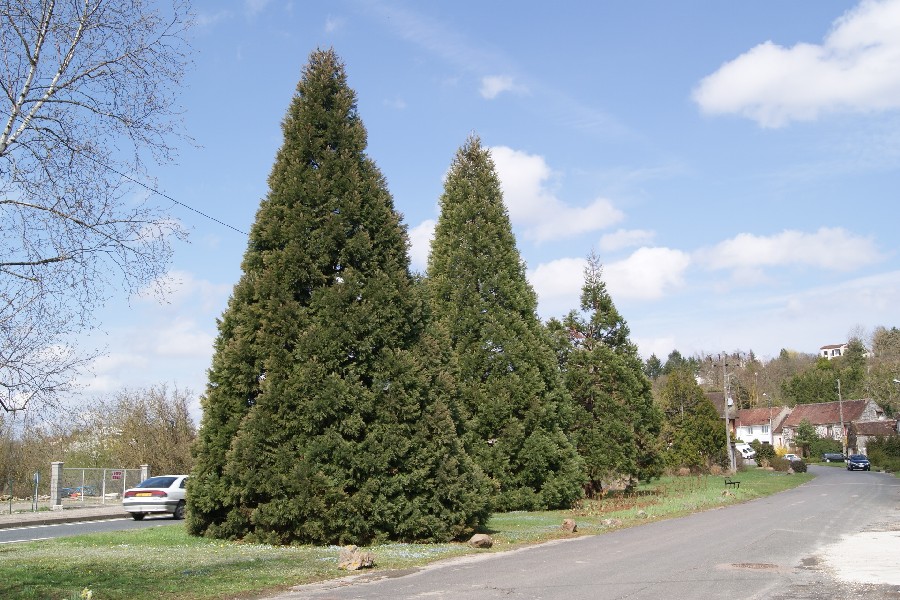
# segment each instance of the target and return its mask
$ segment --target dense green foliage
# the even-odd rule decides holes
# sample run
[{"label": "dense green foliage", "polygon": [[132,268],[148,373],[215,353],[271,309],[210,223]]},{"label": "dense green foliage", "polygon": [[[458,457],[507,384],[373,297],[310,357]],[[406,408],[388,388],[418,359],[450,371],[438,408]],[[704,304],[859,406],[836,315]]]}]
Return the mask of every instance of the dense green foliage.
[{"label": "dense green foliage", "polygon": [[243,273],[219,325],[193,474],[189,484],[189,530],[195,534],[270,543],[369,543],[375,540],[447,540],[467,534],[483,524],[487,516],[487,483],[457,439],[452,406],[440,397],[434,345],[422,332],[423,312],[408,267],[406,234],[379,170],[365,154],[366,134],[342,64],[331,50],[312,53],[282,125],[284,140],[269,178],[269,192],[258,211],[242,265]]},{"label": "dense green foliage", "polygon": [[794,472],[799,473],[806,473],[808,469],[806,460],[798,460],[796,461],[790,461],[790,467]]},{"label": "dense green foliage", "polygon": [[866,349],[860,340],[852,339],[848,344],[848,348],[844,355],[830,360],[822,357],[818,358],[814,368],[805,370],[783,381],[781,385],[784,397],[794,404],[829,402],[838,400],[838,381],[840,381],[840,394],[843,399],[862,398],[867,397]]},{"label": "dense green foliage", "polygon": [[831,438],[825,438],[817,436],[808,444],[808,457],[810,461],[820,461],[823,454],[828,453],[844,453],[842,441]]},{"label": "dense green foliage", "polygon": [[565,433],[571,418],[571,401],[562,382],[551,345],[536,314],[537,299],[526,278],[524,265],[517,249],[493,161],[479,139],[472,137],[459,149],[447,175],[440,201],[440,213],[429,258],[427,284],[430,293],[432,326],[440,329],[450,344],[452,359],[448,364],[454,371],[460,399],[460,427],[467,450],[498,488],[492,504],[495,510],[556,508],[568,506],[582,495],[583,473],[580,458]]},{"label": "dense green foliage", "polygon": [[712,403],[697,384],[692,373],[686,370],[679,370],[670,374],[661,393],[660,404],[665,417],[662,436],[665,447],[665,462],[670,467],[686,467],[696,471],[704,471],[714,464],[721,464],[727,460],[725,431],[723,422]]},{"label": "dense green foliage", "polygon": [[889,472],[900,473],[900,436],[884,437],[879,436],[868,443],[867,450],[867,455],[871,463],[875,466]]},{"label": "dense green foliage", "polygon": [[663,374],[663,365],[660,359],[655,354],[651,354],[651,356],[645,361],[644,370],[645,375],[653,381]]},{"label": "dense green foliage", "polygon": [[635,345],[629,340],[629,328],[612,301],[602,277],[602,265],[594,253],[588,257],[581,297],[581,312],[571,311],[560,325],[548,324],[550,331],[565,331],[571,347],[565,355],[564,369],[566,384],[575,404],[575,418],[571,429],[574,442],[584,461],[588,479],[587,490],[592,495],[616,483],[630,487],[640,480],[661,475],[662,463],[658,442],[663,417],[654,404],[651,384],[643,372],[643,367]]},{"label": "dense green foliage", "polygon": [[804,419],[797,427],[794,434],[794,443],[802,450],[802,454],[805,458],[810,456],[810,446],[820,438],[815,428],[808,420]]},{"label": "dense green foliage", "polygon": [[761,464],[763,460],[771,463],[777,456],[775,449],[775,447],[768,443],[764,444],[758,440],[754,439],[749,444],[756,453],[756,461]]}]

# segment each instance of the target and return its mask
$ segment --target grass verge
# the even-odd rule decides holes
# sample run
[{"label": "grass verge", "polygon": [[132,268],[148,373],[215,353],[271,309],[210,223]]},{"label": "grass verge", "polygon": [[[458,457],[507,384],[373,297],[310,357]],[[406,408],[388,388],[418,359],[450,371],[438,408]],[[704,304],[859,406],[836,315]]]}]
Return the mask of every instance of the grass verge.
[{"label": "grass verge", "polygon": [[[348,573],[337,568],[339,548],[303,546],[278,547],[195,538],[186,534],[182,526],[177,525],[0,546],[0,597],[27,600],[132,600],[136,597],[185,600],[233,598],[261,598],[300,584],[341,577]],[[726,488],[722,476],[667,477],[640,487],[634,495],[610,495],[599,500],[584,501],[572,510],[560,511],[503,513],[492,516],[486,528],[495,541],[491,550],[475,550],[462,543],[434,544],[386,544],[367,549],[376,555],[376,570],[401,569],[421,566],[445,558],[475,553],[495,552],[575,535],[589,535],[746,501],[795,487],[814,477],[809,474],[787,474],[755,469],[737,473],[740,488]],[[578,529],[574,535],[560,528],[565,518],[575,519]]]}]

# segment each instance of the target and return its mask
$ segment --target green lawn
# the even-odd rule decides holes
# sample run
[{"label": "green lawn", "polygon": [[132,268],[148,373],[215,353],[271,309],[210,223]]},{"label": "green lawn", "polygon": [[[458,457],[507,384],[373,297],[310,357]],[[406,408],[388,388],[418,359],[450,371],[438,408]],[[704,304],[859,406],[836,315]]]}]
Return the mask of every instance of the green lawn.
[{"label": "green lawn", "polygon": [[[211,540],[188,536],[180,525],[105,534],[96,534],[31,543],[0,546],[0,598],[70,600],[89,597],[93,600],[133,600],[137,597],[171,599],[259,598],[299,584],[345,576],[347,572],[337,569],[338,547],[278,547]],[[453,556],[482,552],[494,552],[558,538],[594,534],[761,497],[800,485],[813,477],[808,474],[786,474],[755,469],[736,474],[741,488],[726,490],[722,476],[667,477],[643,486],[632,496],[611,495],[601,500],[585,501],[572,510],[562,511],[504,513],[493,515],[486,528],[496,542],[491,550],[473,550],[463,543],[433,544],[388,544],[368,548],[376,556],[376,570],[411,568]],[[575,519],[579,530],[573,535],[560,529],[565,518]]]}]

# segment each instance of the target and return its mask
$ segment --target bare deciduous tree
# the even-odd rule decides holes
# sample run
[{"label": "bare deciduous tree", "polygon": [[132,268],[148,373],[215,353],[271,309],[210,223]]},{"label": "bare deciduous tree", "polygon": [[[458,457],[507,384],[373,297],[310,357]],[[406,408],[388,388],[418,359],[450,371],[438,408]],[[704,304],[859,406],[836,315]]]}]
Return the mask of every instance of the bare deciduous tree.
[{"label": "bare deciduous tree", "polygon": [[174,158],[174,140],[182,135],[175,97],[189,60],[185,34],[189,25],[187,0],[158,1],[132,0],[0,0],[0,92],[7,111],[0,111],[0,406],[7,410],[35,404],[52,405],[55,397],[93,357],[76,348],[72,336],[95,322],[95,310],[111,297],[113,283],[130,294],[149,285],[164,273],[171,255],[173,238],[185,235],[179,224],[160,207],[137,199],[135,182],[150,182],[147,166]]}]

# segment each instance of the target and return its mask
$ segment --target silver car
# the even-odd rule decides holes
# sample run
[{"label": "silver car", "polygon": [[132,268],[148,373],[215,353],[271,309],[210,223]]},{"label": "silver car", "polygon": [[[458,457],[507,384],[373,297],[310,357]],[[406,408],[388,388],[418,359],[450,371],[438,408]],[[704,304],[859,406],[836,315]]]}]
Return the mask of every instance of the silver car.
[{"label": "silver car", "polygon": [[135,487],[126,490],[123,497],[123,508],[136,520],[141,520],[148,514],[171,514],[174,519],[184,519],[187,475],[162,475],[148,478],[140,483]]}]

